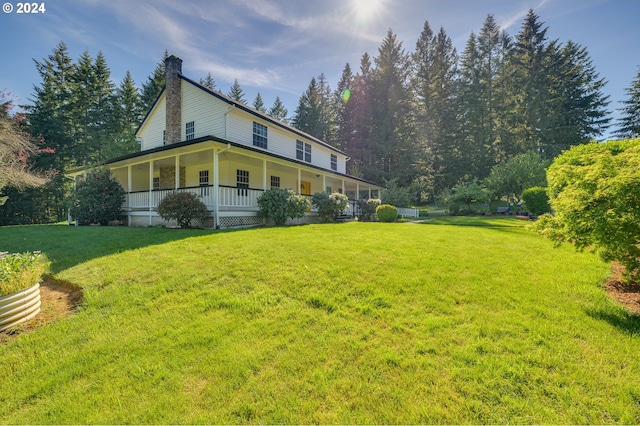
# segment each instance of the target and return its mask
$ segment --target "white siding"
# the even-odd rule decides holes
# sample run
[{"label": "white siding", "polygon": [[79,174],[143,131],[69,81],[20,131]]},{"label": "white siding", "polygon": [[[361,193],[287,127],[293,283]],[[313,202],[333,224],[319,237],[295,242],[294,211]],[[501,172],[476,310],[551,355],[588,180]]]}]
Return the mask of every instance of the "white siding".
[{"label": "white siding", "polygon": [[218,99],[214,96],[200,89],[188,82],[183,80],[182,83],[182,119],[181,140],[186,140],[186,123],[193,121],[195,125],[195,138],[207,136],[214,136],[224,138],[224,129],[225,125],[224,120],[225,114],[228,109],[228,104]]},{"label": "white siding", "polygon": [[142,151],[158,147],[163,146],[163,133],[165,129],[166,115],[166,107],[165,96],[163,95],[159,100],[147,118],[137,135],[142,138],[141,149]]}]

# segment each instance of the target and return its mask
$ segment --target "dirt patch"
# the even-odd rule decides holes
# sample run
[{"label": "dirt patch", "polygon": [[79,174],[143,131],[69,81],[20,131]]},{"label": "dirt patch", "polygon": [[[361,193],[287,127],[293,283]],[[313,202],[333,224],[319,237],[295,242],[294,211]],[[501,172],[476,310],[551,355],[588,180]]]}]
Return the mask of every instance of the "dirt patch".
[{"label": "dirt patch", "polygon": [[72,284],[48,278],[40,285],[41,311],[34,319],[21,324],[14,329],[7,330],[0,333],[0,341],[22,334],[28,333],[37,328],[66,317],[72,314],[83,300],[83,294],[80,288]]},{"label": "dirt patch", "polygon": [[626,283],[622,281],[622,275],[624,270],[621,265],[614,263],[612,267],[612,273],[608,280],[604,283],[604,287],[608,294],[616,301],[627,308],[631,312],[637,315],[640,315],[640,283],[630,282],[632,283]]}]

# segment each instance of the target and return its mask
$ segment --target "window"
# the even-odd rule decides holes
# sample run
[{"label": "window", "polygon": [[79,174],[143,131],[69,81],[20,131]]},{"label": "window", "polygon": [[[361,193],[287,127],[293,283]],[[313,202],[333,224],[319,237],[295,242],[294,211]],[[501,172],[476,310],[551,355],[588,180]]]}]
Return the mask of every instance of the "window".
[{"label": "window", "polygon": [[297,140],[296,143],[296,159],[302,161],[311,162],[311,145],[307,143],[303,143],[302,141]]},{"label": "window", "polygon": [[193,140],[195,137],[195,125],[194,121],[192,121],[187,123],[186,124],[186,140]]},{"label": "window", "polygon": [[271,188],[280,188],[280,177],[278,176],[271,176]]},{"label": "window", "polygon": [[162,135],[163,141],[163,145],[166,145],[166,130],[163,130],[163,137]]},{"label": "window", "polygon": [[304,145],[302,141],[297,140],[296,143],[296,159],[299,160],[303,160],[304,156]]},{"label": "window", "polygon": [[332,194],[332,188],[331,186],[327,186],[326,189],[326,193],[331,194]]},{"label": "window", "polygon": [[237,185],[238,195],[244,196],[248,196],[249,180],[249,171],[237,169]]},{"label": "window", "polygon": [[337,171],[337,156],[333,154],[331,154],[331,170]]},{"label": "window", "polygon": [[262,148],[267,149],[267,127],[258,123],[253,122],[253,145]]},{"label": "window", "polygon": [[155,190],[159,190],[160,188],[160,178],[158,177],[154,177],[153,180],[153,189]]},{"label": "window", "polygon": [[208,186],[209,182],[209,170],[204,170],[199,172],[199,182],[200,186]]},{"label": "window", "polygon": [[305,162],[311,162],[311,145],[305,143]]}]

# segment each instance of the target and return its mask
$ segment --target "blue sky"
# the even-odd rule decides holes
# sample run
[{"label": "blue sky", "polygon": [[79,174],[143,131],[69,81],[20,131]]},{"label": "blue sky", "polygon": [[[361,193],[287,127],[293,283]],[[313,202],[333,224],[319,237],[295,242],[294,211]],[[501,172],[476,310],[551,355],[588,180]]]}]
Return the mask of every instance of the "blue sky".
[{"label": "blue sky", "polygon": [[299,98],[312,77],[324,73],[333,88],[336,84],[347,61],[357,72],[362,54],[367,51],[373,58],[388,29],[393,29],[407,51],[412,51],[426,20],[434,31],[443,27],[461,54],[471,32],[478,33],[488,14],[493,14],[497,22],[512,36],[517,33],[528,10],[532,8],[549,29],[547,37],[562,42],[572,40],[586,47],[600,76],[609,81],[604,90],[611,98],[610,111],[618,108],[640,65],[640,0],[180,0],[52,0],[44,2],[46,11],[39,14],[17,14],[18,1],[0,0],[13,6],[12,13],[0,13],[0,89],[10,93],[21,103],[28,103],[35,85],[41,84],[32,59],[43,60],[61,40],[66,43],[74,61],[87,49],[93,58],[101,50],[111,70],[112,79],[117,86],[129,69],[137,85],[141,86],[167,51],[183,59],[183,73],[196,81],[211,72],[219,90],[226,93],[236,77],[251,103],[259,91],[268,108],[279,95],[292,116]]}]

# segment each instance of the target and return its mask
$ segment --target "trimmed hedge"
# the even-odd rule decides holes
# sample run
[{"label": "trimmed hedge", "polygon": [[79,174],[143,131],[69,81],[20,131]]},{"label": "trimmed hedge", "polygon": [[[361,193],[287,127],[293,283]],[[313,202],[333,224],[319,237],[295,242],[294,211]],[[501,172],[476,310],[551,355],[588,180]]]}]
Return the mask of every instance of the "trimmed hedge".
[{"label": "trimmed hedge", "polygon": [[376,214],[379,220],[383,222],[393,222],[397,220],[398,214],[396,207],[388,204],[381,204],[376,209]]}]

